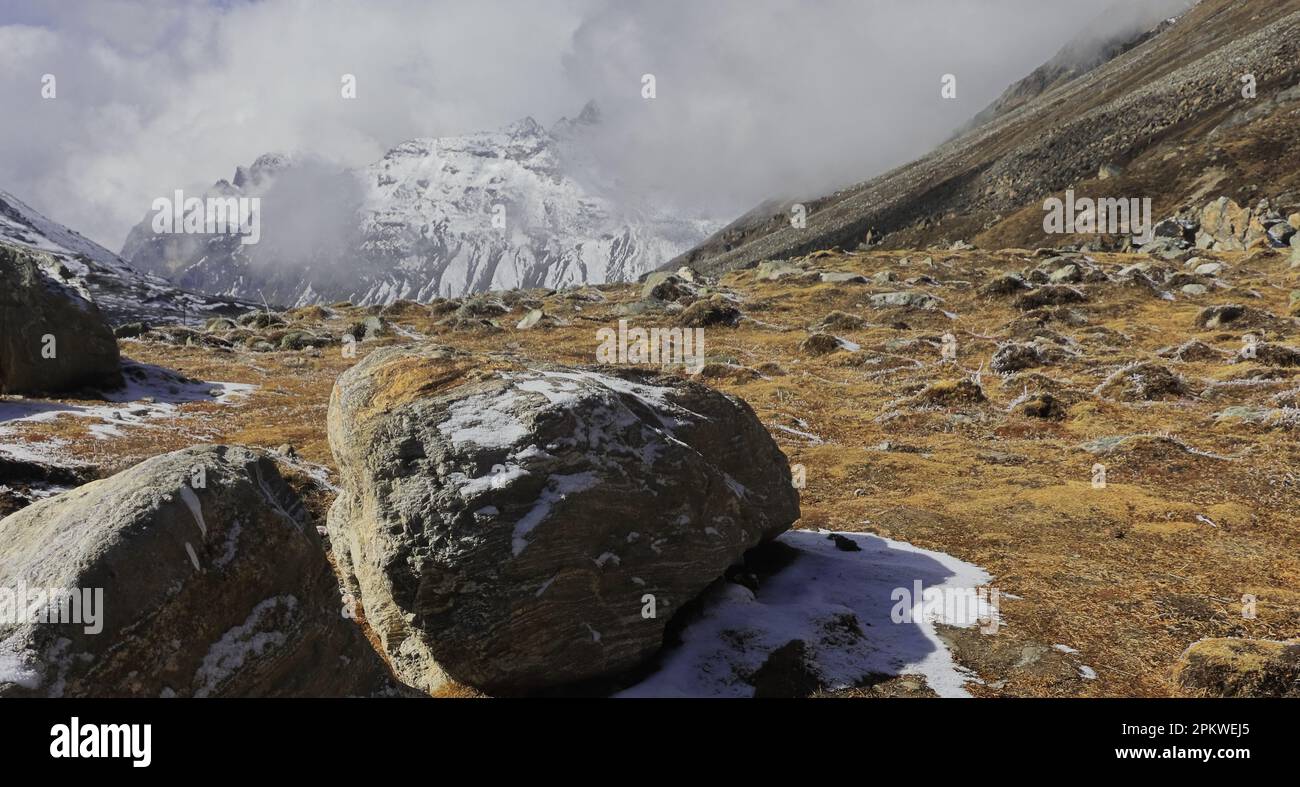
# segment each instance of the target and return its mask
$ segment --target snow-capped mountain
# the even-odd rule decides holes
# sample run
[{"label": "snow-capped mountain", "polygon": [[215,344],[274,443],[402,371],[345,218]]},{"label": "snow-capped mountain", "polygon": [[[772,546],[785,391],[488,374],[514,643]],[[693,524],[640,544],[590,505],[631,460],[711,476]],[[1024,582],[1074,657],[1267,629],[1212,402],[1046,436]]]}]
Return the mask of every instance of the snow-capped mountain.
[{"label": "snow-capped mountain", "polygon": [[598,130],[599,114],[590,103],[576,119],[563,119],[547,130],[528,117],[496,131],[453,137],[412,139],[393,148],[381,160],[361,169],[340,174],[301,158],[268,154],[212,189],[212,195],[261,198],[263,239],[247,246],[236,235],[158,235],[148,218],[132,230],[121,254],[133,264],[195,290],[289,305],[350,300],[356,303],[388,303],[401,298],[425,301],[492,289],[567,286],[628,280],[654,268],[706,238],[718,225],[702,218],[685,218],[619,194],[616,184],[603,178],[587,149],[587,136]]},{"label": "snow-capped mountain", "polygon": [[115,254],[65,226],[51,220],[7,192],[0,190],[0,243],[37,250],[49,255],[47,273],[75,289],[83,296],[94,301],[110,322],[117,324],[139,320],[201,320],[216,314],[236,314],[247,310],[251,306],[228,299],[219,299],[183,291],[157,276],[140,273]]}]

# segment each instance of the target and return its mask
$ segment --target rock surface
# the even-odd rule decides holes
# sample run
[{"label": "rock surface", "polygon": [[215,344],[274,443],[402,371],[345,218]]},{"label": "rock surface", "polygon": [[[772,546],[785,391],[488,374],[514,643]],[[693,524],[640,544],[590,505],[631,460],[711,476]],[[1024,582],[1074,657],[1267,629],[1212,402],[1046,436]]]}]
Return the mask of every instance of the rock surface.
[{"label": "rock surface", "polygon": [[61,272],[72,278],[61,263],[46,255],[0,244],[0,394],[27,394],[61,392],[88,387],[115,388],[122,384],[119,353],[114,333],[91,300],[59,278]]},{"label": "rock surface", "polygon": [[[0,622],[0,696],[196,696],[324,696],[367,695],[395,690],[391,676],[354,621],[344,616],[345,605],[317,533],[297,498],[269,458],[244,448],[207,445],[155,457],[121,473],[40,502],[0,520],[0,586],[11,594],[49,588],[80,589],[81,620]],[[15,600],[0,593],[0,604]]]},{"label": "rock surface", "polygon": [[355,582],[368,618],[405,682],[435,692],[450,680],[496,694],[525,693],[617,674],[641,664],[659,649],[668,620],[752,547],[785,531],[800,514],[787,460],[746,404],[701,385],[639,372],[521,365],[504,358],[487,359],[435,345],[378,350],[339,378],[330,401],[328,432],[344,486],[329,515],[329,531],[345,578]]},{"label": "rock surface", "polygon": [[1218,638],[1199,641],[1190,646],[1181,656],[1175,670],[1176,680],[1185,691],[1193,695],[1224,697],[1300,697],[1300,641],[1287,642],[1261,639]]}]

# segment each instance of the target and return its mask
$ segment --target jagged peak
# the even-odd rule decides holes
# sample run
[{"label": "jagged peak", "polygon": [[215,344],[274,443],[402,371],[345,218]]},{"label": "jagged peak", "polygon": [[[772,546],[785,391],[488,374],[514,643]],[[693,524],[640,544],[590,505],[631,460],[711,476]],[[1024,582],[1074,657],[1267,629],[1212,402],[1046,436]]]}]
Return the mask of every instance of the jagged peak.
[{"label": "jagged peak", "polygon": [[259,185],[266,179],[293,165],[294,161],[293,157],[287,154],[275,152],[268,152],[257,157],[249,167],[237,166],[233,181],[233,185],[237,188],[244,188],[249,185]]},{"label": "jagged peak", "polygon": [[544,133],[544,129],[535,119],[530,116],[526,116],[503,127],[500,132],[513,136],[534,136]]},{"label": "jagged peak", "polygon": [[551,133],[556,136],[566,136],[577,129],[594,127],[600,124],[602,116],[599,106],[595,100],[589,100],[575,118],[562,117],[553,125]]}]

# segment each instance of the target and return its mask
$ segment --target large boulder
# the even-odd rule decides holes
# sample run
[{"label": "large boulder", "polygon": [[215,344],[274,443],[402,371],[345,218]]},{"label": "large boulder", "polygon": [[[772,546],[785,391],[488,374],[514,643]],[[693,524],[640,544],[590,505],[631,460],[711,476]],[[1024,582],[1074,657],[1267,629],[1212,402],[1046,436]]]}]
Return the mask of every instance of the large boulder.
[{"label": "large boulder", "polygon": [[1249,208],[1245,208],[1225,196],[1206,205],[1201,214],[1200,220],[1201,230],[1197,242],[1198,248],[1222,251],[1241,251],[1247,247],[1247,235],[1251,226],[1252,214]]},{"label": "large boulder", "polygon": [[1300,697],[1300,640],[1284,641],[1237,638],[1216,638],[1202,640],[1193,644],[1181,655],[1175,668],[1175,680],[1186,693],[1195,696],[1232,697]]},{"label": "large boulder", "polygon": [[[269,457],[244,448],[207,445],[155,457],[121,473],[37,503],[0,520],[0,613],[0,659],[0,696],[341,696],[391,692],[396,683],[349,613],[315,527]],[[52,622],[15,618],[14,607],[24,608],[40,591],[67,609]]]},{"label": "large boulder", "polygon": [[122,385],[119,351],[114,333],[94,303],[62,278],[71,276],[61,263],[46,255],[0,243],[0,394],[25,394],[54,393],[87,388],[114,388]]},{"label": "large boulder", "polygon": [[785,531],[800,514],[787,460],[745,402],[696,383],[628,370],[527,366],[508,358],[475,356],[434,345],[379,350],[341,376],[331,398],[327,428],[344,486],[328,518],[330,536],[345,577],[351,574],[369,620],[403,680],[430,693],[452,681],[496,694],[519,694],[615,675],[643,663],[660,648],[668,618],[718,578],[749,549]]}]

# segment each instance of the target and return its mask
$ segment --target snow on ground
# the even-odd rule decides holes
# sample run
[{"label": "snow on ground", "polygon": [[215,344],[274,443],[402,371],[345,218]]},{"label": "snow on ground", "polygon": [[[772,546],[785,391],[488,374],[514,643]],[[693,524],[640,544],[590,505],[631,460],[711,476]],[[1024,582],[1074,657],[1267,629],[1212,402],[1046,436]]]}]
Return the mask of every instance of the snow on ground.
[{"label": "snow on ground", "polygon": [[[13,431],[13,425],[24,423],[49,423],[65,415],[93,420],[87,429],[97,440],[122,435],[121,427],[150,426],[152,421],[174,417],[180,404],[204,401],[227,404],[250,393],[257,387],[250,384],[200,381],[187,379],[161,367],[126,361],[123,366],[126,383],[121,389],[105,393],[102,401],[55,401],[36,399],[16,399],[0,400],[0,442]],[[70,464],[62,449],[66,441],[50,440],[42,443],[10,444],[0,443],[0,454],[14,459],[61,465]]]},{"label": "snow on ground", "polygon": [[[813,669],[830,688],[850,687],[871,674],[920,674],[937,694],[947,697],[969,696],[964,684],[979,679],[956,664],[935,631],[938,623],[966,627],[977,625],[975,619],[953,619],[941,610],[922,609],[923,600],[915,597],[911,621],[895,623],[890,613],[903,602],[899,590],[913,591],[918,580],[926,591],[968,595],[990,584],[991,578],[984,570],[945,554],[870,534],[790,531],[776,540],[798,552],[796,559],[762,582],[757,595],[741,585],[725,581],[711,590],[700,616],[684,627],[681,645],[665,653],[656,673],[618,695],[624,697],[750,697],[755,688],[745,681],[774,651],[793,640],[803,640]],[[831,536],[839,536],[856,544],[861,551],[842,551]],[[859,628],[845,625],[849,615],[855,617]],[[981,618],[991,612],[987,606],[980,606]]]}]

